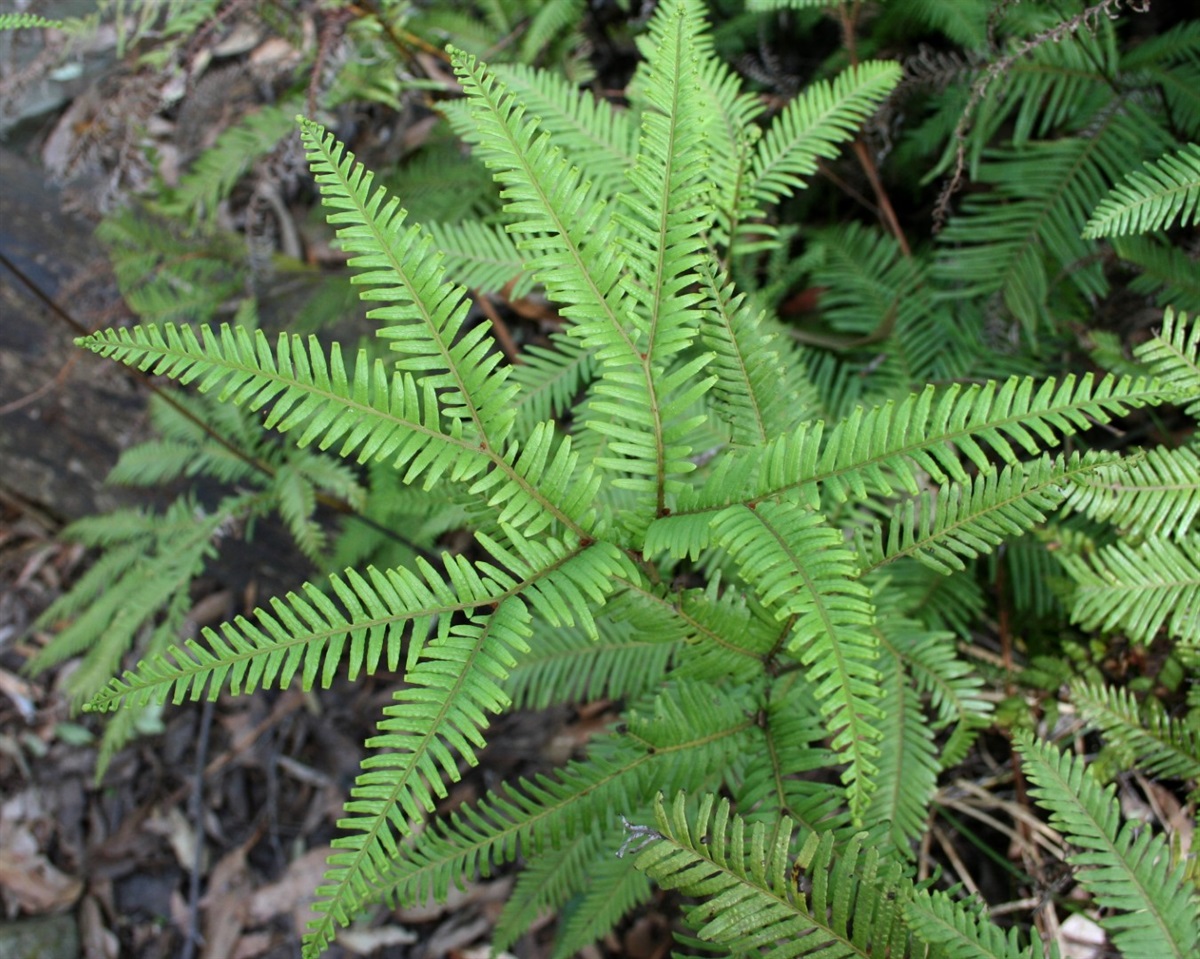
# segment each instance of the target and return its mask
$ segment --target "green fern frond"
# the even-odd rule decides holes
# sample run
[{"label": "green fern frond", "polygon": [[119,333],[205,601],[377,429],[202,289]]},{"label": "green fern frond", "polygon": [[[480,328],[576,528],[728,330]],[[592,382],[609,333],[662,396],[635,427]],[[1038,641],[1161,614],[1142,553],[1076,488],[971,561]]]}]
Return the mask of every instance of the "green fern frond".
[{"label": "green fern frond", "polygon": [[896,613],[920,622],[927,628],[937,631],[949,631],[963,638],[972,636],[970,624],[976,622],[986,607],[983,592],[978,580],[970,574],[945,576],[914,560],[901,560],[886,567],[883,579],[894,587],[892,594],[900,600],[894,604]]},{"label": "green fern frond", "polygon": [[222,326],[219,334],[201,326],[199,339],[191,328],[167,325],[105,331],[78,341],[84,347],[137,368],[179,379],[184,384],[195,382],[202,393],[220,389],[217,398],[256,410],[273,403],[266,425],[284,431],[302,427],[299,446],[318,440],[322,449],[342,440],[341,456],[357,453],[359,461],[394,456],[396,469],[407,467],[406,483],[424,476],[429,487],[448,471],[458,480],[472,479],[486,469],[488,456],[477,444],[461,438],[461,430],[442,420],[432,384],[425,381],[420,392],[411,374],[388,376],[381,360],[368,364],[362,351],[353,370],[348,376],[338,344],[331,345],[328,360],[317,340],[281,335],[273,352],[264,334]]},{"label": "green fern frond", "polygon": [[[340,456],[357,455],[358,460],[391,458],[407,484],[421,479],[428,489],[447,474],[455,482],[475,481],[472,492],[492,491],[488,503],[503,504],[504,521],[532,523],[534,531],[555,520],[578,532],[589,519],[596,478],[576,475],[577,459],[566,440],[553,447],[553,432],[543,424],[522,448],[515,443],[502,453],[486,442],[464,437],[460,419],[443,420],[434,384],[440,377],[425,375],[419,386],[411,374],[395,373],[389,378],[380,359],[369,365],[362,350],[353,371],[348,374],[336,342],[326,357],[318,340],[281,335],[273,353],[264,335],[223,326],[219,335],[202,326],[199,340],[191,328],[167,326],[110,330],[79,340],[79,344],[141,369],[175,377],[185,384],[196,381],[201,393],[219,389],[219,398],[255,410],[272,403],[264,425],[284,432],[299,428],[298,446],[317,441],[323,450],[341,441]],[[561,506],[545,499],[545,489],[565,496]],[[513,418],[511,409],[504,413],[506,431]]]},{"label": "green fern frond", "polygon": [[966,569],[966,561],[991,552],[1009,537],[1019,536],[1038,525],[1066,498],[1066,484],[1078,476],[1092,472],[1092,465],[1076,453],[1069,461],[1045,456],[1034,462],[982,472],[967,482],[944,484],[935,495],[926,493],[897,507],[886,529],[877,525],[858,544],[865,573],[904,557],[912,557],[943,574]]},{"label": "green fern frond", "polygon": [[885,829],[895,851],[906,858],[914,855],[910,843],[925,832],[940,767],[933,730],[923,714],[920,699],[903,666],[900,654],[889,642],[886,627],[876,629],[880,654],[876,664],[882,691],[878,704],[887,721],[881,724],[881,737],[877,743],[875,785],[862,816],[863,827],[869,830],[881,827]]},{"label": "green fern frond", "polygon": [[731,814],[728,801],[705,795],[696,811],[690,810],[682,793],[667,811],[660,795],[655,805],[656,831],[648,833],[649,845],[638,855],[637,866],[663,887],[705,900],[685,909],[685,919],[702,939],[743,955],[768,948],[774,957],[820,956],[829,959],[917,955],[906,942],[902,907],[911,894],[909,884],[901,879],[899,863],[887,863],[874,848],[863,852],[860,836],[835,853],[832,834],[810,836],[795,861],[811,881],[811,893],[800,892],[792,873],[792,823],[784,818],[770,832],[761,821],[747,829],[742,818]]},{"label": "green fern frond", "polygon": [[1177,538],[1187,535],[1200,511],[1200,456],[1190,447],[1169,448],[1157,447],[1113,462],[1097,461],[1096,469],[1071,477],[1066,502],[1070,508],[1099,521],[1110,522],[1134,538],[1165,536]]},{"label": "green fern frond", "polygon": [[567,628],[535,629],[528,642],[531,651],[512,671],[506,688],[516,708],[541,710],[555,704],[592,702],[605,697],[634,699],[656,688],[662,682],[679,651],[679,642],[643,639],[628,621],[608,618],[598,623],[599,639],[592,639],[584,630]]},{"label": "green fern frond", "polygon": [[1192,643],[1200,642],[1200,536],[1194,533],[1175,541],[1153,537],[1136,546],[1122,541],[1095,551],[1089,556],[1065,555],[1061,561],[1075,583],[1071,619],[1087,628],[1107,631],[1122,630],[1138,642],[1151,643],[1160,628],[1165,627],[1170,636]]},{"label": "green fern frond", "polygon": [[842,534],[824,523],[822,516],[794,505],[762,503],[755,510],[737,505],[714,518],[714,536],[738,564],[742,575],[777,619],[788,623],[787,648],[807,669],[806,677],[815,689],[832,736],[832,747],[849,763],[842,780],[850,791],[851,810],[860,813],[874,784],[880,730],[876,724],[885,718],[878,704],[877,640],[871,631],[873,612],[869,591],[858,579],[858,568],[852,553],[844,548]]},{"label": "green fern frond", "polygon": [[1195,262],[1184,249],[1171,245],[1160,235],[1115,238],[1112,247],[1119,257],[1142,272],[1129,282],[1129,292],[1152,298],[1159,307],[1171,306],[1194,315],[1200,312],[1200,271],[1196,271]]},{"label": "green fern frond", "polygon": [[445,897],[450,884],[478,871],[487,876],[496,864],[558,846],[572,836],[608,829],[618,822],[618,812],[644,809],[660,784],[680,781],[679,766],[690,768],[683,780],[719,781],[733,760],[746,746],[746,733],[750,723],[734,704],[715,704],[701,696],[688,707],[687,715],[696,722],[690,729],[677,726],[678,712],[669,708],[654,716],[629,715],[631,736],[600,735],[590,742],[586,762],[573,761],[549,776],[508,784],[479,801],[434,822],[385,868],[369,898],[409,903]]},{"label": "green fern frond", "polygon": [[514,298],[529,293],[533,279],[525,273],[523,257],[507,232],[500,228],[472,219],[466,219],[457,223],[427,223],[425,227],[439,251],[443,254],[446,273],[463,286],[489,293],[498,293],[508,288]]},{"label": "green fern frond", "polygon": [[432,238],[417,225],[404,229],[405,213],[383,188],[372,189],[373,177],[319,124],[299,118],[310,169],[322,191],[322,202],[333,211],[327,220],[339,227],[337,235],[343,248],[354,255],[348,265],[357,271],[352,280],[369,288],[360,294],[364,300],[388,303],[367,313],[372,318],[391,322],[376,334],[402,355],[396,365],[401,370],[420,371],[423,388],[439,392],[439,403],[449,419],[467,422],[494,449],[500,448],[512,425],[511,403],[518,389],[505,383],[509,368],[500,364],[501,355],[485,325],[465,330],[464,325],[469,307],[464,290],[447,282]]},{"label": "green fern frond", "polygon": [[1123,183],[1114,188],[1097,207],[1084,228],[1083,237],[1089,239],[1149,232],[1166,228],[1178,220],[1183,227],[1200,221],[1200,145],[1190,144],[1183,149],[1145,164],[1143,170],[1129,174]]},{"label": "green fern frond", "polygon": [[561,924],[551,959],[569,959],[609,933],[631,910],[650,899],[653,894],[653,887],[645,874],[637,870],[632,860],[612,856],[610,850],[620,846],[618,841],[608,846],[604,858],[593,864],[587,888],[573,900],[567,903],[563,911]]},{"label": "green fern frond", "polygon": [[961,762],[978,732],[987,726],[991,719],[993,707],[985,692],[983,678],[957,654],[952,635],[941,632],[932,632],[925,626],[886,611],[879,618],[884,644],[902,663],[905,671],[923,696],[927,696],[935,716],[928,724],[933,730],[952,727],[950,736],[943,747],[939,763],[942,768],[949,768]]},{"label": "green fern frond", "polygon": [[[1039,939],[1035,938],[1029,946],[1021,947],[1017,928],[1005,931],[991,921],[981,909],[953,900],[944,892],[921,890],[905,906],[905,919],[909,928],[917,939],[934,947],[931,954],[943,959],[1043,959],[1044,953]],[[1057,957],[1058,949],[1051,945],[1050,956]]]},{"label": "green fern frond", "polygon": [[712,393],[716,410],[729,424],[733,443],[745,445],[764,444],[780,435],[815,404],[811,386],[797,372],[802,368],[799,357],[788,354],[786,362],[779,352],[786,349],[781,336],[768,333],[765,312],[754,310],[744,295],[736,295],[727,278],[714,274],[709,263],[700,263],[699,273],[710,304],[701,317],[700,334],[704,344],[715,356],[710,368],[718,377]]},{"label": "green fern frond", "polygon": [[591,354],[576,340],[560,333],[551,335],[552,349],[532,344],[522,350],[522,363],[514,369],[513,379],[522,388],[517,404],[517,435],[525,436],[535,423],[553,418],[558,419],[567,413],[583,388],[594,377],[594,363]]},{"label": "green fern frond", "polygon": [[1173,718],[1156,698],[1148,697],[1143,704],[1137,703],[1128,689],[1103,686],[1079,679],[1071,683],[1071,695],[1086,722],[1103,734],[1106,745],[1118,751],[1125,762],[1155,777],[1174,778],[1200,782],[1200,728],[1194,720]]},{"label": "green fern frond", "polygon": [[773,697],[757,730],[758,737],[740,759],[734,801],[748,821],[774,822],[784,815],[798,824],[804,832],[832,832],[848,838],[852,831],[844,790],[829,782],[805,778],[805,773],[830,767],[837,761],[836,754],[826,746],[827,732],[818,705],[806,687],[798,686],[785,695]]},{"label": "green fern frond", "polygon": [[962,388],[958,383],[940,392],[931,386],[902,400],[870,409],[857,407],[825,436],[824,421],[808,421],[753,452],[727,451],[701,486],[683,491],[671,515],[656,519],[646,531],[645,548],[648,556],[666,550],[673,556],[697,556],[711,543],[711,515],[735,502],[752,503],[777,498],[819,505],[819,486],[836,502],[868,498],[868,488],[888,497],[900,489],[916,496],[926,475],[939,483],[968,481],[963,459],[984,471],[992,470],[993,455],[1011,465],[1019,462],[1018,448],[1032,455],[1059,443],[1059,435],[1067,436],[1139,407],[1175,397],[1172,388],[1144,378],[1106,377],[1096,383],[1090,375],[1047,380],[1035,388],[1034,380],[1019,377]]},{"label": "green fern frond", "polygon": [[2,13],[0,17],[0,31],[36,28],[62,29],[66,26],[62,20],[50,19],[35,14],[25,13]]},{"label": "green fern frond", "polygon": [[226,198],[258,159],[272,150],[294,130],[294,118],[299,105],[299,100],[288,100],[281,104],[265,106],[249,113],[221,132],[215,143],[198,158],[169,197],[165,209],[199,220],[214,221],[219,203]]},{"label": "green fern frond", "polygon": [[1067,283],[1085,297],[1104,296],[1108,283],[1091,243],[1080,236],[1079,224],[1101,199],[1107,183],[1117,180],[1127,169],[1131,150],[1153,149],[1147,133],[1160,130],[1140,109],[1124,106],[1101,115],[1088,135],[1029,143],[1019,148],[989,151],[976,179],[992,187],[965,202],[962,210],[939,235],[940,249],[933,273],[935,280],[955,298],[998,296],[1032,338],[1042,328],[1056,326],[1055,283]]},{"label": "green fern frond", "polygon": [[617,192],[628,169],[632,166],[636,150],[637,128],[629,112],[616,109],[612,104],[578,88],[559,74],[516,64],[496,64],[492,69],[504,82],[508,90],[517,96],[531,114],[538,117],[540,127],[551,135],[566,155],[586,170],[599,190]]},{"label": "green fern frond", "polygon": [[886,643],[902,661],[905,669],[910,674],[921,692],[928,695],[936,716],[932,724],[935,729],[953,723],[981,723],[987,721],[993,710],[992,702],[984,695],[984,680],[971,666],[957,655],[953,635],[943,632],[931,632],[921,624],[893,616],[889,614],[881,620]]},{"label": "green fern frond", "polygon": [[1188,315],[1169,308],[1164,313],[1162,330],[1158,335],[1134,349],[1135,357],[1143,363],[1158,381],[1180,393],[1177,402],[1183,403],[1187,413],[1200,420],[1200,322],[1190,322]]},{"label": "green fern frond", "polygon": [[[1010,465],[1019,462],[1018,449],[1033,456],[1057,444],[1060,436],[1067,436],[1141,407],[1175,397],[1172,388],[1144,378],[1106,377],[1097,382],[1088,374],[1081,378],[1049,379],[1036,386],[1032,379],[1019,377],[964,388],[957,383],[940,392],[931,386],[904,399],[870,409],[857,407],[831,430],[827,440],[823,421],[806,422],[748,457],[725,457],[699,490],[681,498],[674,515],[658,520],[648,533],[648,543],[671,542],[670,528],[686,524],[693,537],[688,549],[704,543],[703,525],[695,522],[696,515],[725,508],[732,501],[754,501],[783,497],[814,503],[818,483],[837,501],[868,497],[868,487],[885,496],[901,490],[917,495],[924,473],[939,483],[968,480],[964,459],[980,470],[991,470],[993,455]],[[687,555],[686,548],[672,555]]]},{"label": "green fern frond", "polygon": [[[618,219],[630,235],[622,238],[630,269],[641,281],[627,285],[633,305],[631,319],[645,335],[645,364],[667,364],[672,355],[690,344],[698,331],[700,294],[686,292],[697,279],[695,271],[705,248],[703,234],[713,214],[708,204],[707,155],[704,145],[705,119],[696,74],[691,25],[685,4],[668,4],[649,24],[650,55],[646,62],[642,97],[645,101],[638,154],[628,176],[630,190],[622,194]],[[655,402],[662,403],[667,397],[656,391]]]},{"label": "green fern frond", "polygon": [[[187,497],[174,501],[163,514],[130,509],[78,521],[65,530],[67,538],[104,547],[105,553],[75,587],[50,605],[37,621],[44,626],[68,616],[76,618],[27,664],[36,673],[90,648],[82,668],[70,680],[77,697],[93,695],[119,667],[121,657],[132,648],[139,633],[163,609],[175,610],[176,615],[167,617],[168,634],[177,629],[189,608],[187,588],[214,555],[217,532],[230,515],[239,515],[249,502],[245,497],[227,501],[223,509],[206,514]],[[174,597],[183,597],[184,607],[178,609]]]},{"label": "green fern frond", "polygon": [[602,203],[583,187],[582,174],[526,113],[501,79],[469,56],[457,52],[453,58],[457,75],[470,98],[473,128],[469,137],[478,154],[504,188],[502,194],[510,214],[520,219],[507,228],[520,236],[519,247],[525,252],[527,265],[560,307],[560,315],[573,321],[584,344],[597,349],[600,361],[616,359],[625,364],[635,362],[639,351],[624,322],[623,293],[618,282],[624,267],[622,257],[615,255],[615,230]]},{"label": "green fern frond", "polygon": [[526,62],[532,61],[551,43],[571,28],[577,29],[582,19],[585,5],[584,0],[546,0],[535,6],[535,11],[527,25],[520,49],[520,59]]},{"label": "green fern frond", "polygon": [[366,741],[367,747],[376,751],[365,758],[345,809],[348,815],[337,824],[348,833],[335,839],[324,886],[318,888],[320,899],[313,907],[321,916],[311,922],[305,941],[305,955],[314,955],[328,946],[337,927],[351,924],[362,895],[394,858],[400,845],[448,793],[447,784],[460,780],[459,758],[474,766],[478,761],[476,750],[484,747],[485,714],[499,714],[510,702],[499,684],[525,647],[530,613],[518,598],[503,599],[491,612],[451,627],[425,646],[422,658],[406,672],[405,687],[394,694],[394,704],[385,708],[378,735]]},{"label": "green fern frond", "polygon": [[1079,879],[1101,909],[1112,911],[1099,919],[1115,946],[1127,954],[1185,959],[1195,956],[1200,945],[1200,899],[1183,879],[1183,865],[1173,865],[1173,858],[1163,838],[1130,821],[1120,826],[1120,806],[1112,786],[1102,788],[1079,758],[1059,751],[1052,744],[1040,742],[1027,732],[1014,732],[1014,742],[1022,754],[1026,773],[1035,785],[1031,793],[1051,814],[1051,824],[1080,850],[1067,859],[1080,868]]},{"label": "green fern frond", "polygon": [[818,158],[835,158],[838,145],[852,138],[861,124],[879,105],[898,83],[902,72],[899,64],[885,61],[865,61],[842,72],[832,81],[819,81],[810,85],[790,102],[775,119],[755,147],[746,194],[754,200],[760,211],[805,186],[803,178],[815,173]]},{"label": "green fern frond", "polygon": [[212,317],[230,300],[245,295],[245,245],[236,238],[221,234],[200,238],[189,233],[177,221],[173,223],[144,210],[130,207],[106,217],[95,230],[111,259],[123,297],[138,316],[145,320],[162,322],[175,321],[203,322]]}]

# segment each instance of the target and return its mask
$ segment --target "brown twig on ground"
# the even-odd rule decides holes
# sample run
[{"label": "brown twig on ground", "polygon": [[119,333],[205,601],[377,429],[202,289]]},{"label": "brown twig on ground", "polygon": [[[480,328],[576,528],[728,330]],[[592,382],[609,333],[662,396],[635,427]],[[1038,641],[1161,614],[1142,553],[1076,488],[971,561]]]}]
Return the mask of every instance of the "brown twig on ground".
[{"label": "brown twig on ground", "polygon": [[511,364],[518,365],[523,363],[519,350],[509,329],[488,297],[479,290],[473,290],[472,294],[476,303],[489,320],[498,343]]}]

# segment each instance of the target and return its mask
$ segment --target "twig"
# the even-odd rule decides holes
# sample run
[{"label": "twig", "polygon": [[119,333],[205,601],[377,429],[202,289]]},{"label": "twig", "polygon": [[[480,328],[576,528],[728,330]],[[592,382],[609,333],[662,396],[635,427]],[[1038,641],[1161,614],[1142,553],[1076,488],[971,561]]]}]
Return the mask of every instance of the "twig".
[{"label": "twig", "polygon": [[189,799],[189,817],[193,824],[196,836],[189,879],[188,908],[188,926],[184,943],[180,953],[180,959],[193,959],[197,945],[202,938],[199,927],[200,884],[204,846],[204,826],[203,805],[205,769],[214,709],[214,700],[210,698],[204,701],[199,722],[192,793]]},{"label": "twig", "polygon": [[1115,9],[1123,3],[1136,13],[1147,13],[1150,8],[1150,0],[1102,0],[1077,15],[1061,22],[1028,40],[1021,41],[1013,52],[993,62],[972,86],[971,94],[951,138],[956,142],[955,165],[952,174],[939,195],[933,211],[933,227],[935,234],[943,227],[949,214],[950,199],[962,186],[965,171],[966,138],[973,114],[993,81],[1008,71],[1016,62],[1047,43],[1058,43],[1085,27],[1092,28],[1102,14],[1113,20],[1117,15]]},{"label": "twig", "polygon": [[475,302],[490,321],[496,340],[511,364],[518,365],[523,363],[517,346],[509,329],[488,297],[479,290],[472,290]]}]

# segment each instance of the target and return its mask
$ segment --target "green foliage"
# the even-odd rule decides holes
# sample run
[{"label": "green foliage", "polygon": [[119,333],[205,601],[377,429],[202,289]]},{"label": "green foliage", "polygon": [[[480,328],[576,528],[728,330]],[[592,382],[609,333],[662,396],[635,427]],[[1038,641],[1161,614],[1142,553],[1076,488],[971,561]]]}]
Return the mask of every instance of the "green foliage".
[{"label": "green foliage", "polygon": [[1084,237],[1114,236],[1158,230],[1170,225],[1177,219],[1185,226],[1200,220],[1197,204],[1200,200],[1200,146],[1192,144],[1183,150],[1147,164],[1144,172],[1130,174],[1125,184],[1117,188],[1098,207],[1084,229]]},{"label": "green foliage", "polygon": [[[562,910],[561,956],[604,934],[658,885],[695,897],[684,917],[699,938],[736,954],[851,956],[1042,956],[1042,948],[944,891],[915,885],[915,844],[926,834],[940,774],[960,763],[996,715],[982,674],[954,639],[976,637],[992,596],[975,575],[987,556],[1011,578],[1014,607],[1053,614],[1044,579],[1056,575],[1079,626],[1196,649],[1200,574],[1192,448],[1088,452],[1096,427],[1169,403],[1198,411],[1200,326],[1173,310],[1117,376],[1042,370],[1032,350],[1045,339],[1066,350],[1065,332],[1113,283],[1083,225],[1107,188],[1167,139],[1167,122],[1137,59],[1101,16],[1063,30],[1042,3],[1007,9],[995,25],[1002,39],[1043,38],[992,75],[962,135],[963,164],[978,186],[934,242],[910,243],[901,231],[856,223],[806,232],[787,224],[813,177],[903,88],[897,63],[866,59],[832,63],[773,114],[717,56],[698,0],[659,3],[640,42],[643,57],[618,108],[545,71],[480,62],[488,42],[461,30],[449,58],[464,97],[444,112],[499,188],[499,200],[460,199],[480,220],[424,224],[320,122],[299,120],[307,160],[380,344],[347,357],[337,343],[216,321],[240,279],[184,256],[171,231],[128,215],[106,227],[144,324],[81,338],[85,348],[198,391],[200,419],[223,427],[225,453],[168,416],[160,443],[126,459],[120,475],[150,483],[200,471],[233,483],[266,473],[250,501],[227,501],[238,516],[277,509],[311,556],[323,553],[312,515],[318,489],[358,499],[357,475],[370,479],[365,514],[388,527],[409,516],[421,527],[405,545],[353,533],[340,540],[339,571],[173,646],[174,619],[135,667],[86,694],[98,713],[296,684],[306,689],[386,669],[404,669],[352,790],[304,954],[314,958],[376,901],[412,903],[521,860],[525,865],[496,933],[505,946],[543,909]],[[1145,935],[1173,955],[1194,949],[1195,896],[1170,869],[1165,843],[1117,827],[1112,798],[1081,765],[1017,735],[1038,799],[1074,845],[1118,947]],[[484,750],[495,715],[604,697],[620,701],[621,718],[558,771],[500,785],[444,816],[435,811]],[[1194,778],[1194,730],[1147,703],[1142,737],[1131,700],[1078,686],[1090,722],[1153,774]],[[227,131],[176,194],[182,209],[210,211],[277,137],[278,108]],[[576,5],[508,2],[486,4],[490,27],[518,36],[525,58],[552,55]],[[552,332],[518,351],[472,309],[472,291],[536,296],[553,306]],[[155,587],[180,597],[212,539],[195,532],[191,548],[123,535],[116,523],[94,541],[112,549],[110,574],[134,565],[140,550],[177,550],[187,569]],[[921,1],[895,5],[956,42],[983,46],[986,10],[972,2],[953,15]],[[780,322],[781,276],[812,284],[821,304],[818,329]],[[944,147],[963,99],[936,89],[913,107]],[[462,526],[474,539],[463,551],[436,553],[437,533]],[[1161,225],[1190,206],[1168,198],[1135,223]],[[102,604],[57,655],[115,614]],[[102,656],[110,672],[131,643],[132,625]],[[380,45],[382,22],[355,27],[363,50]],[[254,422],[296,442],[258,446]],[[854,152],[870,172],[873,153],[861,139]],[[69,611],[96,601],[91,580]],[[1184,285],[1180,263],[1162,273]]]},{"label": "green foliage", "polygon": [[1182,864],[1175,863],[1164,840],[1130,822],[1119,826],[1120,806],[1112,786],[1102,788],[1080,760],[1024,733],[1015,735],[1027,773],[1035,785],[1034,796],[1051,811],[1051,822],[1078,851],[1067,858],[1080,868],[1080,880],[1102,908],[1114,911],[1100,920],[1116,945],[1127,955],[1177,956],[1181,959],[1195,955],[1200,935],[1200,897],[1184,878]]}]

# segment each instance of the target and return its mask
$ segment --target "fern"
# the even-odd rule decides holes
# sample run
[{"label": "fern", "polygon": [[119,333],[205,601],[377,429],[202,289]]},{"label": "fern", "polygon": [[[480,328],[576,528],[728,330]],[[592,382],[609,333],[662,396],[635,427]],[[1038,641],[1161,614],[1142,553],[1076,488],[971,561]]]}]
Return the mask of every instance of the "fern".
[{"label": "fern", "polygon": [[1118,187],[1100,203],[1085,227],[1083,236],[1090,239],[1102,236],[1119,236],[1161,229],[1177,221],[1185,226],[1200,220],[1200,212],[1196,209],[1200,200],[1200,146],[1192,144],[1182,150],[1147,164],[1143,172],[1131,174],[1124,185]]},{"label": "fern", "polygon": [[1100,920],[1117,946],[1128,955],[1178,956],[1182,959],[1195,954],[1200,926],[1200,905],[1194,889],[1183,881],[1183,865],[1174,865],[1164,839],[1135,828],[1131,822],[1119,827],[1119,805],[1112,787],[1102,788],[1078,759],[1037,741],[1027,733],[1018,733],[1014,739],[1022,754],[1027,773],[1035,785],[1033,795],[1051,811],[1051,821],[1079,851],[1068,858],[1080,868],[1079,880],[1091,893],[1100,908],[1116,911]]},{"label": "fern", "polygon": [[1144,705],[1139,705],[1128,691],[1076,681],[1071,685],[1072,697],[1088,723],[1103,733],[1107,745],[1118,751],[1127,762],[1157,777],[1171,777],[1200,782],[1200,731],[1193,716],[1181,720],[1171,717],[1156,699],[1148,698]]},{"label": "fern", "polygon": [[[637,857],[637,865],[663,886],[706,898],[702,904],[690,907],[684,915],[701,938],[738,952],[765,949],[778,956],[907,956],[901,909],[909,893],[896,864],[882,862],[875,850],[863,852],[859,841],[852,841],[835,859],[831,835],[812,834],[801,848],[795,862],[813,884],[811,894],[800,893],[792,874],[792,824],[784,818],[770,831],[760,822],[747,831],[740,817],[731,815],[728,802],[705,796],[696,812],[689,811],[682,793],[667,811],[660,797],[655,808],[656,831],[645,834],[651,845]],[[641,834],[634,832],[630,841],[638,842]]]},{"label": "fern", "polygon": [[[318,489],[357,490],[347,459],[367,468],[373,518],[419,526],[407,548],[388,551],[368,536],[342,542],[350,566],[170,648],[156,649],[89,699],[93,711],[140,707],[402,669],[405,676],[367,745],[303,951],[314,958],[374,902],[413,902],[518,862],[526,864],[497,936],[506,945],[543,909],[563,911],[560,953],[583,946],[648,896],[648,877],[697,899],[684,910],[698,937],[732,951],[802,956],[1035,955],[972,908],[913,885],[912,844],[924,833],[938,779],[994,717],[978,671],[961,656],[946,626],[971,637],[986,600],[974,561],[1050,521],[1075,590],[1075,621],[1149,640],[1160,627],[1194,641],[1196,598],[1189,577],[1197,561],[1188,495],[1160,504],[1083,495],[1096,478],[1130,477],[1150,490],[1186,458],[1080,452],[1088,430],[1149,407],[1195,399],[1197,327],[1174,313],[1136,355],[1149,376],[1025,376],[1032,363],[994,350],[987,301],[999,294],[1030,331],[1107,292],[1108,277],[1078,232],[1088,208],[1129,164],[1142,106],[1116,110],[1095,64],[1118,64],[1110,33],[1042,54],[980,121],[978,138],[1011,118],[1018,143],[980,151],[980,181],[996,188],[971,200],[932,250],[859,226],[821,233],[793,272],[775,239],[809,237],[775,227],[822,160],[831,161],[900,82],[899,65],[869,60],[824,74],[773,118],[722,62],[695,0],[668,0],[649,19],[626,112],[529,67],[494,68],[456,49],[449,56],[465,100],[445,111],[500,188],[486,223],[423,226],[321,125],[299,120],[307,158],[385,355],[230,324],[180,323],[187,302],[146,303],[162,319],[81,339],[94,352],[191,387],[235,412],[204,415],[242,439],[257,420],[301,449],[242,443],[273,470],[261,489],[313,554],[323,545],[310,520]],[[486,748],[491,720],[507,709],[619,696],[621,718],[562,769],[494,787],[446,816],[435,810]],[[1160,850],[1115,837],[1097,884],[1120,942],[1142,929],[1138,901]],[[469,287],[544,297],[561,322],[533,332],[515,363],[471,307]],[[805,332],[773,318],[759,282],[776,296],[789,279],[820,279],[832,342],[798,348]],[[154,480],[186,470],[188,443],[208,450],[196,461],[240,484],[248,474],[166,419],[159,463],[129,458],[126,476]],[[1077,838],[1100,799],[1071,768],[1058,788],[1033,758],[1030,775]],[[506,30],[528,29],[530,56],[560,27],[524,4],[490,3],[487,16]],[[1095,539],[1065,507],[1144,532],[1143,542]],[[952,23],[917,3],[922,19],[955,36],[981,35],[970,6]],[[461,552],[434,554],[435,535],[460,523],[474,536]],[[1183,947],[1177,883],[1162,909],[1164,936]],[[1002,378],[968,384],[959,380],[981,359]],[[623,815],[637,859],[615,859]],[[110,574],[136,566],[133,549],[112,553]],[[156,262],[136,243],[127,271]]]}]

